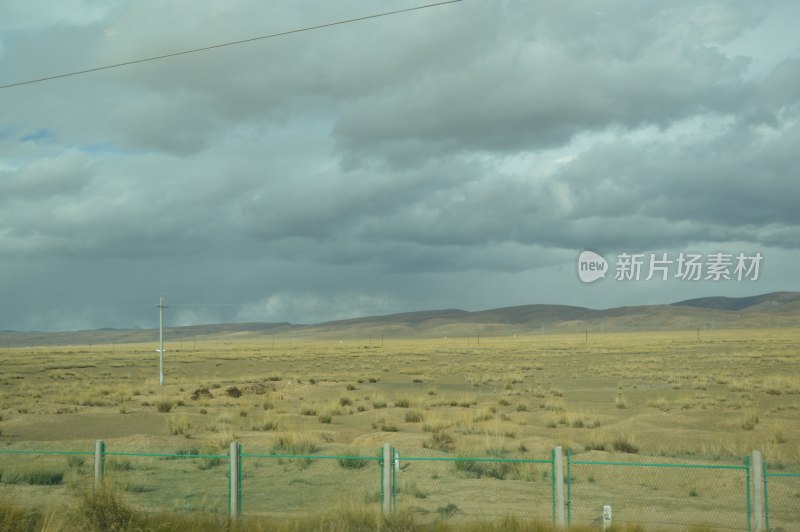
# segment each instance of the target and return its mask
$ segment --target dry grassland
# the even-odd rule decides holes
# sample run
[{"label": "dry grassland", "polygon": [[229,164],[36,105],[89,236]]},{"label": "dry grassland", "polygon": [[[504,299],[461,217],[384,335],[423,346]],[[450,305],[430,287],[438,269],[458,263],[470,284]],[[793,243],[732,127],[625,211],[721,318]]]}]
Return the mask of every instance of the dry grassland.
[{"label": "dry grassland", "polygon": [[[224,454],[232,440],[242,441],[246,453],[375,457],[383,442],[390,442],[406,457],[477,456],[546,459],[555,444],[597,460],[622,455],[688,461],[739,463],[751,449],[761,449],[772,467],[796,467],[800,460],[800,335],[796,330],[762,330],[700,331],[642,333],[508,337],[468,338],[407,339],[323,341],[232,336],[194,343],[183,349],[167,343],[165,387],[158,385],[158,358],[153,345],[80,346],[5,350],[0,378],[1,440],[5,448],[91,451],[94,439],[104,438],[110,450],[201,454],[210,456],[191,465],[203,506],[224,505],[224,468],[214,456]],[[286,513],[302,509],[300,492],[311,486],[334,495],[343,482],[333,471],[363,487],[363,500],[376,500],[378,476],[369,464],[345,460],[312,467],[310,460],[282,460],[280,473],[293,480],[289,487],[276,488],[250,480],[251,493],[286,498]],[[439,463],[425,467],[425,476],[401,475],[398,494],[430,512],[447,512],[447,498],[427,485],[433,480],[454,482],[477,476],[521,482],[539,482],[545,516],[549,465],[526,464],[479,470]],[[65,465],[63,456],[53,460],[51,470],[59,464],[66,484],[90,468],[91,456],[77,456]],[[153,485],[170,481],[143,477],[129,481],[126,490],[144,502]],[[109,470],[122,472],[142,466],[124,457],[112,457]],[[264,462],[245,469],[245,479],[257,477]],[[7,474],[0,482],[1,490],[19,489]],[[32,486],[26,497],[35,500],[38,493]]]}]

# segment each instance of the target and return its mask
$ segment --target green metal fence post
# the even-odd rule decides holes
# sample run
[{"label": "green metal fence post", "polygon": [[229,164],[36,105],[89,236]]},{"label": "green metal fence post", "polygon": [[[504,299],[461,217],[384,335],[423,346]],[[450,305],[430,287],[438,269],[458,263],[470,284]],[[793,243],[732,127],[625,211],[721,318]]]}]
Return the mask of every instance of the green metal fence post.
[{"label": "green metal fence post", "polygon": [[764,461],[763,466],[763,481],[764,485],[763,489],[764,497],[764,503],[765,523],[767,532],[771,531],[769,523],[769,511],[768,488],[768,483],[767,478],[768,474],[766,461]]},{"label": "green metal fence post", "polygon": [[380,486],[380,493],[379,502],[383,508],[384,494],[384,484],[383,461],[383,452],[382,448],[379,452],[378,464],[379,468]]},{"label": "green metal fence post", "polygon": [[238,502],[239,506],[238,513],[241,514],[243,506],[243,462],[242,457],[243,447],[240,443],[237,447],[238,447],[238,464],[239,468],[238,479]]},{"label": "green metal fence post", "polygon": [[556,474],[555,469],[555,449],[551,449],[551,505],[552,523],[554,527],[556,523],[556,516],[555,479]]},{"label": "green metal fence post", "polygon": [[745,460],[746,482],[746,502],[747,524],[747,528],[748,532],[752,531],[751,530],[751,507],[750,484],[750,457],[746,455]]},{"label": "green metal fence post", "polygon": [[567,451],[567,527],[571,526],[571,449],[568,448]]},{"label": "green metal fence post", "polygon": [[391,455],[392,459],[391,469],[392,473],[392,506],[393,511],[396,511],[397,485],[397,472],[400,464],[396,461],[398,455],[396,449],[392,447]]}]

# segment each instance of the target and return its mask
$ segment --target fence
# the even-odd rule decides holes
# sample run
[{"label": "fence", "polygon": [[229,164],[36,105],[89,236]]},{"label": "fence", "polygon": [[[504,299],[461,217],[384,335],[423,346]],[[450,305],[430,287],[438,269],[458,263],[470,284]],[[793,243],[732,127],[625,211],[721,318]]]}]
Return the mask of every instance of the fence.
[{"label": "fence", "polygon": [[92,451],[0,449],[0,499],[23,506],[45,506],[59,500],[66,500],[103,482],[120,489],[131,506],[141,511],[209,512],[236,517],[242,514],[287,517],[306,515],[349,504],[371,505],[386,512],[410,508],[420,519],[461,521],[512,516],[551,522],[557,526],[635,523],[660,529],[684,529],[695,525],[735,530],[800,530],[800,474],[762,464],[758,451],[738,464],[703,464],[686,461],[666,463],[654,457],[594,452],[563,456],[560,446],[543,458],[468,457],[430,450],[418,451],[415,456],[403,456],[388,444],[379,450],[345,455],[287,454],[247,449],[233,441],[225,454],[202,454],[194,450],[166,453],[121,452],[110,450],[100,440]]},{"label": "fence", "polygon": [[800,472],[785,472],[781,466],[776,467],[774,472],[769,471],[769,467],[765,463],[764,472],[764,478],[765,518],[766,530],[800,530]]}]

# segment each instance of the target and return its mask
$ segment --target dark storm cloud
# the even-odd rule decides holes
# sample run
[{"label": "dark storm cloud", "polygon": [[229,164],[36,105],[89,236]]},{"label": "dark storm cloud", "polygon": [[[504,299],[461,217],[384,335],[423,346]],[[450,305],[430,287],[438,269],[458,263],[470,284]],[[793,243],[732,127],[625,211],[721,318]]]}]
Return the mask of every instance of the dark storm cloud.
[{"label": "dark storm cloud", "polygon": [[564,5],[514,5],[528,16],[492,17],[494,24],[479,24],[472,29],[487,45],[481,53],[452,68],[430,69],[425,76],[405,80],[384,91],[346,104],[334,131],[343,149],[357,156],[380,154],[390,159],[403,160],[445,152],[478,150],[515,151],[561,145],[579,132],[602,130],[611,126],[631,128],[655,124],[663,127],[697,113],[725,113],[734,111],[748,98],[749,88],[741,78],[749,62],[744,58],[727,56],[715,47],[752,25],[759,17],[722,4],[699,7],[687,3],[678,17],[672,4],[645,3],[635,7],[611,3],[601,10],[579,9],[568,3]]},{"label": "dark storm cloud", "polygon": [[[175,307],[181,322],[265,319],[307,321],[363,313],[474,305],[478,307],[531,302],[524,287],[549,302],[582,303],[573,292],[575,251],[587,247],[607,252],[701,248],[773,249],[791,257],[800,241],[796,146],[800,144],[800,51],[762,27],[793,3],[709,2],[535,2],[509,1],[462,3],[150,63],[0,91],[0,290],[15,302],[32,291],[26,311],[18,316],[6,305],[0,316],[17,328],[144,324],[157,294],[234,294],[235,304]],[[377,6],[364,0],[236,3],[75,2],[57,7],[21,1],[0,5],[0,70],[3,83],[193,48],[416,5],[402,0]],[[105,311],[69,312],[73,301],[103,303]],[[450,292],[435,301],[419,295],[445,284]],[[627,291],[619,303],[637,303]],[[118,286],[130,288],[117,303]]]}]

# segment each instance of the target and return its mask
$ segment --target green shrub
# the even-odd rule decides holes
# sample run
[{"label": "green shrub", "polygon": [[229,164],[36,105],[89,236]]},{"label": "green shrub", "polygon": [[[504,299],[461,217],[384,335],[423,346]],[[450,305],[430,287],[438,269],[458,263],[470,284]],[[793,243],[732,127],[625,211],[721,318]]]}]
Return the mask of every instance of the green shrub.
[{"label": "green shrub", "polygon": [[26,472],[24,476],[27,484],[34,485],[57,485],[62,483],[64,474],[63,470],[53,470],[37,469]]},{"label": "green shrub", "polygon": [[198,470],[205,471],[222,464],[226,461],[224,458],[214,457],[205,457],[200,459],[199,463],[197,465]]},{"label": "green shrub", "polygon": [[415,411],[407,411],[405,414],[405,421],[408,422],[420,422],[424,419],[422,413]]},{"label": "green shrub", "polygon": [[449,452],[455,449],[455,441],[452,435],[446,432],[440,431],[432,433],[430,438],[426,439],[422,443],[423,448],[427,448],[444,452]]},{"label": "green shrub", "polygon": [[169,400],[166,399],[162,400],[156,401],[155,405],[159,413],[168,413],[173,409],[174,403]]},{"label": "green shrub", "polygon": [[301,455],[309,455],[319,451],[318,445],[306,438],[291,434],[279,435],[271,447],[271,454],[278,454]]},{"label": "green shrub", "polygon": [[78,514],[85,522],[85,529],[95,531],[120,531],[129,529],[134,518],[134,512],[122,499],[120,493],[108,487],[101,489],[86,491],[81,498],[78,508]]},{"label": "green shrub", "polygon": [[344,469],[361,469],[367,466],[370,460],[363,459],[353,456],[345,456],[337,459],[338,465]]},{"label": "green shrub", "polygon": [[636,454],[639,452],[639,448],[632,442],[623,436],[618,436],[613,440],[612,444],[612,448],[617,451],[620,452],[632,454]]},{"label": "green shrub", "polygon": [[477,478],[494,478],[500,480],[519,480],[527,482],[533,482],[537,476],[537,472],[533,464],[521,462],[495,461],[478,459],[467,457],[463,457],[462,459],[455,461],[455,468],[470,477]]},{"label": "green shrub", "polygon": [[80,468],[84,466],[85,462],[85,457],[80,455],[68,455],[66,458],[67,465],[71,468]]},{"label": "green shrub", "polygon": [[447,518],[455,514],[458,510],[458,506],[454,503],[449,503],[445,506],[438,507],[436,511],[443,517]]},{"label": "green shrub", "polygon": [[106,468],[110,470],[119,471],[129,471],[134,469],[134,466],[130,459],[124,458],[111,458],[106,461]]}]

